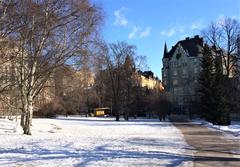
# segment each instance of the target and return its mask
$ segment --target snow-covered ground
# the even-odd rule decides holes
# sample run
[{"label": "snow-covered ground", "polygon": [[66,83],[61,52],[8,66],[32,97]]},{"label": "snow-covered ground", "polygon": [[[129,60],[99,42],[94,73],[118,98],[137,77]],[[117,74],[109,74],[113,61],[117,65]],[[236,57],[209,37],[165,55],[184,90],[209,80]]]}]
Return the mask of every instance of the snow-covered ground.
[{"label": "snow-covered ground", "polygon": [[240,140],[240,122],[234,121],[231,122],[231,125],[227,126],[224,126],[214,125],[211,123],[204,120],[198,119],[194,119],[192,122],[195,124],[200,124],[206,127],[211,128],[217,130],[218,130],[225,133],[225,135],[230,135],[236,137],[238,137]]},{"label": "snow-covered ground", "polygon": [[33,119],[32,136],[22,135],[21,129],[16,122],[4,119],[0,119],[0,166],[4,166],[8,167],[15,166],[47,166],[51,167],[66,166],[114,166],[148,166],[192,166],[192,160],[190,155],[192,155],[191,148],[185,143],[182,133],[169,122],[161,122],[151,119],[141,119],[115,122],[113,118],[95,118],[73,117],[64,118],[63,116],[56,119]]}]

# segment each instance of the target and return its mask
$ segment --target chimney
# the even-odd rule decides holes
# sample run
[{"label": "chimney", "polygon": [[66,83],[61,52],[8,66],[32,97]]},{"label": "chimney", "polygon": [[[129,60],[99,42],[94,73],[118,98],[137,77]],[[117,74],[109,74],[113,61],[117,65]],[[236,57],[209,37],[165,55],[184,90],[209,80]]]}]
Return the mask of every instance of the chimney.
[{"label": "chimney", "polygon": [[184,40],[189,40],[189,37],[188,37]]},{"label": "chimney", "polygon": [[215,51],[217,49],[216,46],[217,45],[213,45],[212,47]]},{"label": "chimney", "polygon": [[194,37],[195,39],[199,39],[199,35],[195,35]]}]

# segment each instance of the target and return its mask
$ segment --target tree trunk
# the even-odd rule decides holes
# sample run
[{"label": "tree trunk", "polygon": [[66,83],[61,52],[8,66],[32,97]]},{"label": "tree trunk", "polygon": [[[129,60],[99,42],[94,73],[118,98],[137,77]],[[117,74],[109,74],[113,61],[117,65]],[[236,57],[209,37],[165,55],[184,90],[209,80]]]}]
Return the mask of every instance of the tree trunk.
[{"label": "tree trunk", "polygon": [[127,122],[129,119],[128,113],[126,113],[124,117],[124,118]]},{"label": "tree trunk", "polygon": [[120,119],[119,113],[120,112],[116,111],[116,121],[119,121]]},{"label": "tree trunk", "polygon": [[113,111],[116,117],[116,121],[119,121],[120,120],[119,107],[117,100],[117,99],[114,95],[113,104]]},{"label": "tree trunk", "polygon": [[25,114],[22,110],[21,119],[21,120],[20,124],[22,128],[24,128],[25,122]]},{"label": "tree trunk", "polygon": [[162,114],[159,113],[159,120],[162,121]]},{"label": "tree trunk", "polygon": [[25,101],[21,104],[23,104],[22,109],[21,116],[21,120],[20,124],[23,129],[24,129],[26,120],[26,116],[27,108],[26,107],[27,101]]},{"label": "tree trunk", "polygon": [[115,101],[114,99],[114,110],[116,117],[116,121],[119,121],[120,117],[118,104],[116,99]]},{"label": "tree trunk", "polygon": [[23,130],[24,130],[24,134],[31,135],[31,127],[33,112],[33,105],[32,98],[29,98],[28,104],[27,105],[27,109],[25,123]]}]

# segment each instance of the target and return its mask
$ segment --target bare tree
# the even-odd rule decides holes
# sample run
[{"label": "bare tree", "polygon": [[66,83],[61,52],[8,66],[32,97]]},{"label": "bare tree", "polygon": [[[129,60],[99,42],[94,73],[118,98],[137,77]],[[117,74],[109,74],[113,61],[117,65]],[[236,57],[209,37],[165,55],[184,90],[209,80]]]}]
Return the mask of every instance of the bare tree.
[{"label": "bare tree", "polygon": [[221,55],[223,59],[223,63],[226,71],[226,76],[229,77],[232,75],[234,75],[234,71],[237,65],[237,62],[240,58],[237,53],[237,40],[240,34],[240,24],[237,20],[230,18],[225,18],[221,20],[216,22],[212,22],[206,29],[202,31],[202,33],[207,42],[208,43],[215,46],[223,51]]},{"label": "bare tree", "polygon": [[138,61],[139,62],[143,63],[143,57],[136,54],[136,47],[128,44],[124,42],[119,42],[103,46],[102,50],[102,54],[104,59],[99,59],[97,64],[98,68],[96,75],[95,84],[95,89],[99,99],[99,106],[107,105],[112,107],[113,112],[116,117],[117,122],[121,114],[124,114],[124,117],[127,121],[130,111],[133,107],[134,103],[135,89],[139,86],[137,74]]},{"label": "bare tree", "polygon": [[138,81],[138,74],[136,71],[136,67],[134,57],[135,53],[133,51],[131,55],[127,55],[125,61],[123,65],[123,74],[122,87],[123,87],[122,91],[124,95],[124,116],[125,120],[128,120],[129,115],[131,111],[130,110],[132,109],[131,105],[133,104],[134,100],[135,96],[134,98],[135,93],[133,87],[139,85]]},{"label": "bare tree", "polygon": [[132,54],[133,50],[133,46],[130,46],[123,42],[119,42],[115,44],[110,44],[109,51],[110,52],[106,55],[107,69],[109,76],[111,86],[112,96],[113,106],[113,110],[116,116],[116,121],[119,121],[120,115],[120,110],[121,100],[123,99],[120,99],[121,87],[121,81],[123,78],[122,68],[127,56]]},{"label": "bare tree", "polygon": [[31,128],[30,128],[34,107],[34,101],[36,97],[42,90],[45,84],[52,75],[55,69],[68,61],[70,62],[75,60],[74,57],[80,57],[91,48],[90,46],[97,36],[98,28],[101,23],[102,19],[101,9],[91,3],[87,0],[81,0],[77,1],[73,0],[62,0],[54,1],[48,0],[38,1],[34,0],[24,1],[23,0],[19,1],[15,0],[9,1],[1,1],[0,22],[1,27],[0,32],[1,37],[7,40],[14,41],[13,51],[10,56],[12,58],[11,63],[14,64],[15,79],[14,84],[18,89],[20,93],[21,105],[22,112],[21,123],[25,134],[31,135]]}]

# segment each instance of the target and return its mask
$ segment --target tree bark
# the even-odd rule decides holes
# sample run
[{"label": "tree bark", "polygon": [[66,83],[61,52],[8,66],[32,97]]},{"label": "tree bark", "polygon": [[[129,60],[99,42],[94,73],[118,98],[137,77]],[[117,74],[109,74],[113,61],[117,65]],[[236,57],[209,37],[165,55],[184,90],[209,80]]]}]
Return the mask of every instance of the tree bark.
[{"label": "tree bark", "polygon": [[[21,108],[22,111],[21,116],[21,120],[20,124],[23,129],[24,129],[26,120],[26,115],[27,107],[26,109],[27,104],[26,106],[27,102],[27,100],[24,100],[27,98],[23,99],[22,103],[22,110]],[[21,97],[23,98],[23,96]]]},{"label": "tree bark", "polygon": [[31,135],[31,126],[33,114],[33,102],[32,97],[29,97],[28,103],[27,106],[27,110],[26,114],[25,123],[23,130],[24,130],[24,134],[29,135]]},{"label": "tree bark", "polygon": [[113,105],[113,110],[115,114],[116,118],[116,121],[119,121],[120,120],[119,107],[117,100],[117,99],[114,95],[114,99],[113,102],[114,100]]},{"label": "tree bark", "polygon": [[116,121],[119,121],[120,119],[119,113],[120,112],[116,111]]},{"label": "tree bark", "polygon": [[24,128],[25,122],[25,113],[22,112],[21,116],[21,120],[20,124],[22,128]]}]

